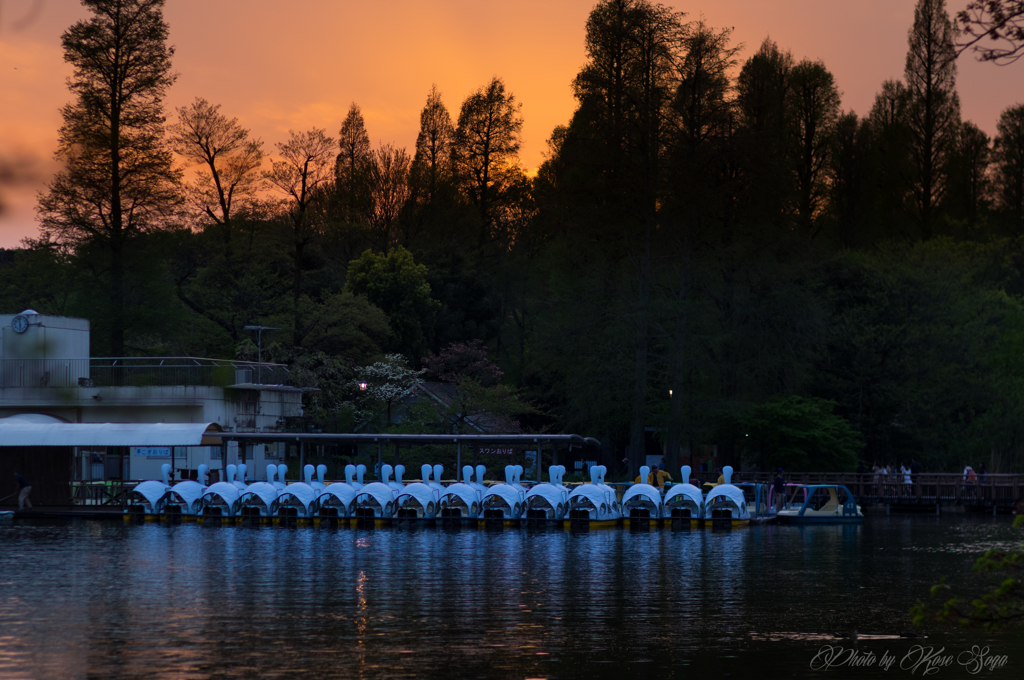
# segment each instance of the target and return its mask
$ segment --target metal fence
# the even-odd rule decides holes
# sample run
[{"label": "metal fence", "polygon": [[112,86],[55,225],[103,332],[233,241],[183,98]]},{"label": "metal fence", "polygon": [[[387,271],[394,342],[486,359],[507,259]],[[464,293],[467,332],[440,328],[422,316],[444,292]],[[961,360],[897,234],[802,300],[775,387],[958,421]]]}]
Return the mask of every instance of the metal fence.
[{"label": "metal fence", "polygon": [[57,387],[124,387],[147,386],[226,386],[236,384],[278,385],[288,383],[289,374],[286,365],[189,357],[139,357],[135,358],[30,359],[0,359],[0,386],[8,388]]}]

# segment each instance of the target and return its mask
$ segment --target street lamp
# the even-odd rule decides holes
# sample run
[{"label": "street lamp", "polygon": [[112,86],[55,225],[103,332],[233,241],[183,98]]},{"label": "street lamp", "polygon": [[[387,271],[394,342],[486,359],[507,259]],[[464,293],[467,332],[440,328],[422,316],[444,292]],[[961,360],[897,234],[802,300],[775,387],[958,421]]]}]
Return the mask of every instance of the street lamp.
[{"label": "street lamp", "polygon": [[258,325],[245,325],[242,330],[254,331],[253,330],[257,331],[258,345],[258,380],[257,384],[262,384],[261,370],[262,366],[262,346],[261,337],[264,330],[272,331],[273,330],[279,330],[278,328]]},{"label": "street lamp", "polygon": [[367,390],[368,386],[368,382],[363,381],[359,383],[359,388],[362,392],[363,391]]}]

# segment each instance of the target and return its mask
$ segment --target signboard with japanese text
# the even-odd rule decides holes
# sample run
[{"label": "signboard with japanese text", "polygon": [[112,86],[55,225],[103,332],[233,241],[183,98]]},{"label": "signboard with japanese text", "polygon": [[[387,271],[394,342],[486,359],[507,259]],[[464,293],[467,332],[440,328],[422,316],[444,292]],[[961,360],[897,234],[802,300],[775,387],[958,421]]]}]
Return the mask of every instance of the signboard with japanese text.
[{"label": "signboard with japanese text", "polygon": [[478,451],[480,454],[509,456],[513,455],[517,450],[513,447],[479,447]]},{"label": "signboard with japanese text", "polygon": [[169,458],[171,455],[171,447],[134,447],[134,455],[139,456],[143,456],[149,458],[160,458],[165,457]]}]

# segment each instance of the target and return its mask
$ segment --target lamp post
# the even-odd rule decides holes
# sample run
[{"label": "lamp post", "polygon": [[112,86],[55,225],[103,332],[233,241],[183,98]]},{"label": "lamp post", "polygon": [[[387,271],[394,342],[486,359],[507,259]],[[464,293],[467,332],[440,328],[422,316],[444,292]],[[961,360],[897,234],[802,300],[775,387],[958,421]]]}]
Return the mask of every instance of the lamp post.
[{"label": "lamp post", "polygon": [[258,375],[257,384],[262,384],[261,370],[262,366],[262,343],[261,341],[262,331],[267,330],[280,330],[277,328],[258,325],[245,325],[242,330],[254,331],[253,330],[257,331],[258,347]]}]

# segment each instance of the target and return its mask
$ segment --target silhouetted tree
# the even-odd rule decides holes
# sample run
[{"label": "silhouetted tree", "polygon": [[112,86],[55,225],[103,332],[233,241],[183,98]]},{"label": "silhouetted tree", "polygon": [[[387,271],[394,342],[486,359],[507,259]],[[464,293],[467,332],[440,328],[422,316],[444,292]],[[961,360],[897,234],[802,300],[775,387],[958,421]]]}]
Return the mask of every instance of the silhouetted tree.
[{"label": "silhouetted tree", "polygon": [[493,221],[492,203],[501,186],[502,170],[518,163],[518,154],[521,144],[521,133],[523,122],[520,105],[512,94],[506,91],[504,82],[495,76],[488,85],[469,95],[462,105],[452,147],[452,157],[457,173],[480,216],[481,226],[479,241],[482,246],[492,235]]},{"label": "silhouetted tree", "polygon": [[188,164],[202,166],[195,178],[187,187],[187,196],[194,209],[198,212],[200,221],[208,220],[219,227],[223,238],[225,259],[231,260],[232,220],[237,213],[251,210],[262,184],[261,166],[263,159],[263,141],[250,139],[249,130],[242,127],[236,118],[229,119],[219,112],[220,105],[212,105],[202,98],[197,98],[191,105],[178,108],[179,122],[169,127],[169,142],[173,150],[184,158]]},{"label": "silhouetted tree", "polygon": [[172,166],[172,156],[163,141],[163,98],[176,76],[170,72],[173,49],[167,45],[168,27],[162,16],[163,0],[82,0],[92,16],[71,26],[62,36],[65,61],[74,69],[67,83],[76,101],[63,107],[57,159],[64,164],[40,199],[39,210],[43,235],[76,248],[85,247],[108,258],[109,275],[108,306],[104,314],[110,330],[109,352],[116,356],[124,354],[126,319],[126,251],[138,234],[165,227],[174,213],[179,175]]},{"label": "silhouetted tree", "polygon": [[320,226],[315,219],[317,203],[326,201],[326,188],[332,177],[335,141],[322,129],[314,128],[308,132],[296,133],[290,130],[288,142],[276,144],[280,158],[272,160],[272,168],[263,175],[269,185],[283,196],[280,205],[289,225],[289,244],[294,265],[293,276],[293,342],[296,346],[301,344],[304,333],[300,312],[300,299],[303,293],[304,260],[307,248],[320,234]]},{"label": "silhouetted tree", "polygon": [[335,188],[342,220],[355,220],[358,213],[366,209],[367,199],[365,192],[365,177],[366,165],[370,157],[370,144],[360,107],[353,101],[339,132],[339,152],[336,159],[335,170]]},{"label": "silhouetted tree", "polygon": [[960,110],[959,97],[956,91],[955,32],[945,6],[945,0],[919,0],[915,10],[914,24],[909,33],[909,49],[906,60],[905,77],[908,97],[905,120],[908,133],[912,175],[909,179],[915,206],[914,215],[920,229],[921,237],[927,240],[934,235],[937,224],[936,210],[946,191],[948,183],[947,164],[955,146],[960,126]]},{"label": "silhouetted tree", "polygon": [[[1024,55],[1024,0],[971,0],[965,9],[957,14],[957,22],[966,39],[958,45],[961,52],[973,48],[981,61],[994,61],[1001,64],[1012,63]],[[987,45],[981,41],[991,41]]]},{"label": "silhouetted tree", "polygon": [[912,225],[909,220],[913,210],[910,179],[914,171],[910,151],[911,135],[907,121],[909,102],[909,93],[903,82],[896,80],[887,80],[882,85],[881,91],[877,94],[868,118],[878,159],[878,170],[874,183],[878,191],[877,219],[880,223],[881,238],[909,238]]},{"label": "silhouetted tree", "polygon": [[829,203],[835,224],[837,241],[841,247],[849,248],[862,241],[874,198],[875,173],[874,150],[871,128],[867,121],[858,119],[855,113],[851,112],[839,116],[832,139],[832,149],[829,155]]},{"label": "silhouetted tree", "polygon": [[974,236],[979,224],[979,220],[988,203],[990,179],[988,170],[990,159],[989,137],[973,123],[968,121],[962,123],[950,156],[948,170],[949,184],[942,206],[953,223],[962,223],[964,228],[962,236]]},{"label": "silhouetted tree", "polygon": [[789,102],[789,119],[793,127],[792,152],[796,173],[798,196],[797,211],[803,227],[812,234],[817,232],[814,223],[821,209],[827,193],[827,169],[832,138],[840,107],[840,95],[833,76],[822,63],[805,60],[793,67],[790,77]]},{"label": "silhouetted tree", "polygon": [[384,252],[398,244],[399,236],[398,224],[400,215],[410,196],[409,179],[410,159],[405,149],[397,148],[390,144],[385,144],[371,152],[366,164],[366,182],[370,200],[368,218],[371,242],[379,251]]},{"label": "silhouetted tree", "polygon": [[455,133],[449,114],[435,85],[433,85],[420,115],[420,129],[417,137],[415,154],[411,170],[411,181],[416,198],[431,206],[440,189],[452,181],[451,156]]},{"label": "silhouetted tree", "polygon": [[790,160],[790,120],[787,109],[792,78],[793,58],[790,52],[781,50],[771,38],[766,38],[757,52],[744,63],[737,80],[737,107],[741,124],[737,140],[741,185],[738,199],[746,221],[758,223],[758,231],[768,236],[765,225],[773,225],[776,234],[782,226],[789,227],[787,214],[795,199],[795,185],[792,164]]},{"label": "silhouetted tree", "polygon": [[1003,111],[997,124],[997,130],[992,157],[994,169],[995,196],[998,205],[1009,217],[1013,235],[1024,235],[1024,104],[1016,104]]},{"label": "silhouetted tree", "polygon": [[580,106],[577,116],[594,143],[591,153],[601,154],[594,164],[596,184],[605,195],[598,200],[611,212],[603,217],[612,229],[609,234],[620,254],[631,258],[635,284],[628,323],[632,331],[632,364],[629,455],[632,468],[640,465],[645,447],[652,273],[651,264],[652,238],[659,225],[658,205],[665,189],[666,145],[671,138],[668,120],[672,114],[671,105],[678,88],[680,52],[686,33],[681,14],[668,7],[643,0],[604,0],[596,5],[588,18],[586,38],[587,61],[573,83]]}]

